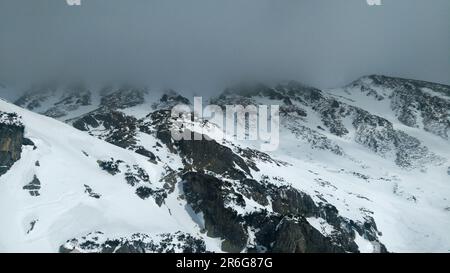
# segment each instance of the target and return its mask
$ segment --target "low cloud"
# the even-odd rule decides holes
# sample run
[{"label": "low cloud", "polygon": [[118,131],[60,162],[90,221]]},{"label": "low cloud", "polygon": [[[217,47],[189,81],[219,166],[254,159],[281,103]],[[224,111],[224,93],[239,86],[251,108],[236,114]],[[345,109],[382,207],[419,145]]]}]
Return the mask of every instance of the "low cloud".
[{"label": "low cloud", "polygon": [[450,64],[448,53],[450,46],[450,2],[446,0],[384,0],[382,6],[368,6],[365,0],[285,0],[281,1],[261,0],[194,0],[186,1],[164,0],[135,0],[131,1],[111,0],[84,0],[81,6],[68,6],[65,1],[43,0],[38,1],[16,0],[1,0],[0,5],[0,81],[25,83],[51,78],[84,78],[94,80],[120,79],[147,83],[152,86],[166,86],[196,90],[200,93],[217,92],[227,83],[243,79],[262,79],[266,80],[293,79],[324,88],[343,85],[365,74],[382,74],[420,79],[450,84]]}]

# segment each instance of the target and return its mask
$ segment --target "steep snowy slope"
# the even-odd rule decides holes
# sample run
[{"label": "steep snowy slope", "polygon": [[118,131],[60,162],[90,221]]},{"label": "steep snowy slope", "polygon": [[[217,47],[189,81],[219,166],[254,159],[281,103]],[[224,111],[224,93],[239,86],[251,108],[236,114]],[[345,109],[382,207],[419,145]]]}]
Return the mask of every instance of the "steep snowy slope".
[{"label": "steep snowy slope", "polygon": [[[23,146],[21,159],[15,163],[7,173],[0,177],[0,252],[56,252],[68,239],[84,236],[92,232],[102,232],[106,238],[114,239],[122,237],[128,238],[137,233],[146,235],[158,242],[160,234],[167,233],[175,234],[174,243],[179,240],[180,244],[175,244],[175,249],[182,250],[184,245],[195,248],[197,243],[201,248],[203,236],[187,211],[183,200],[167,200],[167,206],[158,206],[155,198],[141,199],[136,192],[138,185],[157,190],[160,176],[163,171],[163,166],[150,163],[146,158],[114,146],[83,133],[68,125],[14,106],[4,101],[0,101],[0,111],[18,114],[25,128],[25,137],[31,140],[35,145]],[[102,169],[98,161],[108,161],[111,157],[124,162],[118,165],[122,173],[114,175],[106,168]],[[209,250],[218,250],[219,242],[205,237],[206,244]],[[201,241],[178,238],[176,233],[180,231],[191,234]],[[129,184],[130,177],[135,177],[135,186]],[[139,168],[149,176],[143,180]],[[169,252],[170,243],[166,248]]]},{"label": "steep snowy slope", "polygon": [[[64,156],[80,159],[76,173],[86,173],[85,168],[95,169],[95,179],[108,186],[111,178],[127,188],[135,203],[152,204],[152,208],[129,208],[134,211],[145,210],[150,216],[159,213],[168,218],[156,229],[145,222],[141,225],[118,213],[116,222],[130,222],[138,230],[120,233],[114,231],[116,223],[101,221],[97,227],[91,226],[72,234],[64,234],[64,240],[75,238],[64,250],[75,248],[80,251],[105,251],[115,244],[114,238],[123,237],[120,241],[125,251],[152,250],[161,238],[153,234],[164,232],[166,223],[177,222],[167,232],[182,231],[206,241],[206,250],[297,252],[378,252],[386,250],[396,252],[449,252],[450,237],[447,231],[450,221],[450,194],[449,103],[448,96],[450,88],[442,85],[378,76],[363,77],[345,88],[323,91],[292,82],[271,87],[263,85],[235,86],[211,101],[219,105],[280,104],[280,147],[277,151],[265,153],[259,151],[260,141],[238,141],[228,135],[225,140],[217,137],[221,128],[213,124],[182,119],[183,129],[198,132],[200,128],[216,141],[176,141],[170,137],[170,129],[179,128],[180,123],[170,117],[169,109],[180,102],[189,104],[189,100],[172,91],[163,92],[130,87],[91,89],[87,98],[77,93],[56,89],[57,95],[52,98],[43,91],[28,93],[16,104],[64,121],[81,131],[74,133],[72,128],[56,123],[68,130],[67,134],[86,138],[85,146],[75,148],[87,153],[48,155],[48,161]],[[101,203],[107,189],[92,183],[74,182],[88,200]],[[42,148],[35,150],[26,146],[22,157],[0,180],[6,180],[29,155]],[[141,234],[130,239],[130,232],[149,233],[155,238],[153,242]],[[61,142],[65,150],[69,144],[52,135],[46,143]],[[14,108],[24,115],[25,131],[28,135],[26,118],[30,113]],[[29,174],[24,185],[33,181],[33,174]],[[94,140],[100,145],[87,143]],[[148,180],[141,170],[149,174]],[[33,165],[32,170],[41,170]]]},{"label": "steep snowy slope", "polygon": [[[450,237],[445,230],[450,220],[450,178],[448,174],[450,154],[449,141],[443,136],[450,130],[446,126],[449,116],[448,99],[445,94],[449,92],[450,87],[428,84],[436,90],[428,89],[426,96],[439,97],[440,101],[434,105],[435,121],[443,126],[436,133],[423,127],[409,127],[400,122],[392,110],[390,102],[374,100],[371,96],[356,88],[330,90],[326,93],[320,90],[292,82],[271,87],[261,85],[253,86],[240,86],[229,89],[212,102],[221,105],[278,104],[281,110],[281,131],[280,148],[272,154],[278,159],[291,164],[288,168],[261,168],[261,172],[272,175],[278,175],[296,187],[316,198],[323,199],[337,207],[341,215],[360,222],[372,216],[380,233],[380,242],[384,243],[389,251],[450,251]],[[382,87],[380,82],[377,89],[386,92],[399,92],[397,87]],[[401,79],[386,78],[386,81],[402,82]],[[416,98],[419,103],[425,103],[423,98]],[[409,84],[415,81],[403,80]],[[430,111],[427,106],[422,111]]]},{"label": "steep snowy slope", "polygon": [[[22,156],[0,180],[4,189],[1,207],[4,212],[5,229],[1,240],[4,251],[57,251],[59,246],[68,241],[58,250],[91,252],[106,251],[144,252],[162,251],[220,251],[329,252],[358,251],[358,242],[373,248],[360,251],[385,251],[385,247],[378,242],[376,228],[370,219],[356,222],[340,216],[336,208],[324,201],[314,202],[309,196],[294,188],[280,178],[259,175],[257,170],[265,165],[274,167],[288,164],[273,159],[263,153],[235,146],[231,149],[214,141],[173,141],[167,131],[174,125],[166,110],[157,110],[139,121],[139,131],[135,137],[148,149],[154,151],[156,160],[112,146],[61,123],[2,102],[1,111],[9,113],[13,112],[23,116],[22,121],[25,127],[25,135],[34,145],[23,146]],[[161,104],[171,100],[166,96],[162,96]],[[14,210],[9,209],[8,204],[14,204]],[[167,239],[174,242],[171,249]]]}]

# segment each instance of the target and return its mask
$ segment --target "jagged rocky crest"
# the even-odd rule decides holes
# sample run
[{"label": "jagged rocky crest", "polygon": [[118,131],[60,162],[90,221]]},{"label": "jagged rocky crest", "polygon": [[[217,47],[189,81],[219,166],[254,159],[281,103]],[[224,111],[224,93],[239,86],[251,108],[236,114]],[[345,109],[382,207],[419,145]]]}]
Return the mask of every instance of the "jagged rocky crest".
[{"label": "jagged rocky crest", "polygon": [[391,108],[400,122],[407,126],[420,128],[448,140],[450,127],[450,86],[421,81],[387,77],[374,75],[363,78],[351,84],[349,88],[353,89],[355,88],[360,90],[364,93],[375,98],[380,101],[389,99]]}]

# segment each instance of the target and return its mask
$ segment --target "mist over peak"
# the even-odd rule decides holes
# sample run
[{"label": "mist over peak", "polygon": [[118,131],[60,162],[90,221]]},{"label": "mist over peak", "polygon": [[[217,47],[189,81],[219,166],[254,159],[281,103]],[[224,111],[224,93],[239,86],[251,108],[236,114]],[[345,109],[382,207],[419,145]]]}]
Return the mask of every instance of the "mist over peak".
[{"label": "mist over peak", "polygon": [[450,3],[445,0],[424,1],[416,0],[385,1],[382,6],[370,6],[363,0],[333,1],[326,0],[278,1],[260,0],[238,1],[209,1],[203,0],[181,1],[152,1],[142,0],[130,1],[109,0],[83,1],[82,6],[70,7],[63,1],[2,0],[0,4],[0,81],[25,85],[51,78],[105,82],[116,80],[176,89],[187,89],[204,94],[221,92],[230,83],[250,79],[269,81],[295,80],[321,88],[342,86],[365,74],[380,74],[425,80],[450,84],[450,65],[447,52],[450,47],[449,21]]}]

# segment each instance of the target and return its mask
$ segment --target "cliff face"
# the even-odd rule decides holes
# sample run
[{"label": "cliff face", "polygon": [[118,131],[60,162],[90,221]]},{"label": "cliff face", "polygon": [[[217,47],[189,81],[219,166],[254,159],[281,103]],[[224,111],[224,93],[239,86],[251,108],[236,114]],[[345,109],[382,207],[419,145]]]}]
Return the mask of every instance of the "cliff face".
[{"label": "cliff face", "polygon": [[0,175],[6,173],[15,162],[20,159],[21,154],[22,150],[22,146],[24,139],[24,126],[18,121],[18,117],[16,115],[7,113],[0,112]]}]

